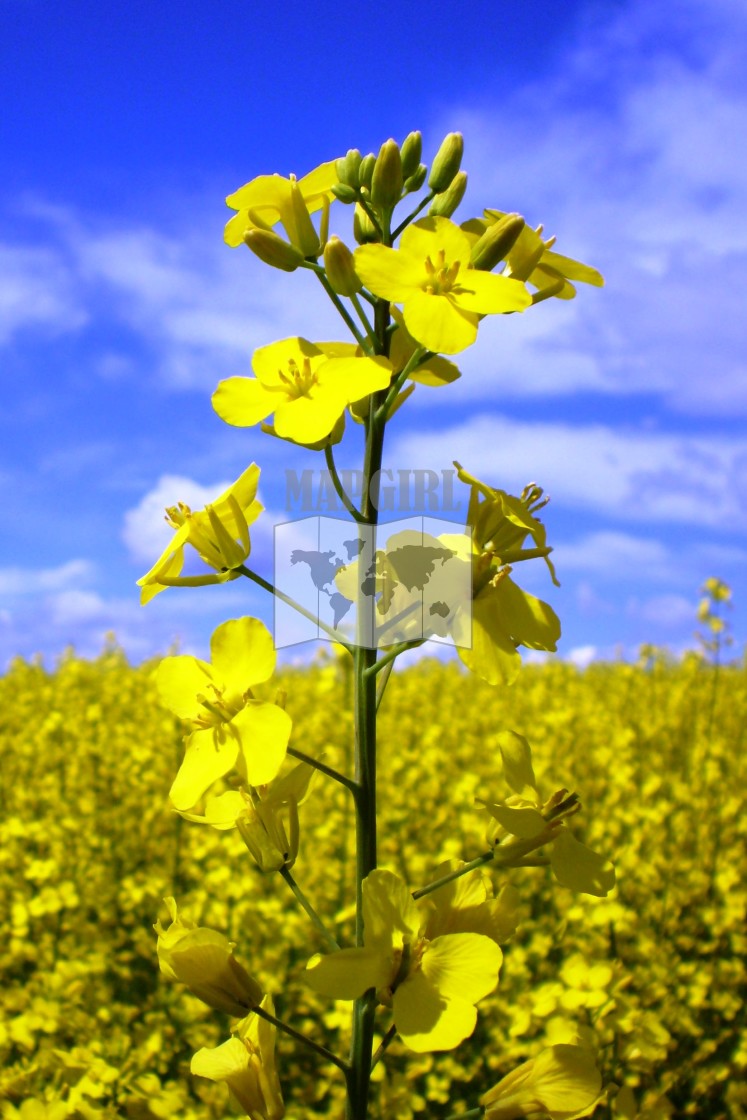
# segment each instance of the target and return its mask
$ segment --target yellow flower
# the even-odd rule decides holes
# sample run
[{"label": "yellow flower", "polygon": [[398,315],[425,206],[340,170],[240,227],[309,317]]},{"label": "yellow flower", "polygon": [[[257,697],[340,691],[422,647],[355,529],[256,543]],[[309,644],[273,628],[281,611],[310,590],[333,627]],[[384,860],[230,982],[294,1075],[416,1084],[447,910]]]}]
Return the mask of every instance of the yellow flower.
[{"label": "yellow flower", "polygon": [[600,1100],[602,1081],[591,1052],[577,1045],[560,1044],[545,1049],[535,1058],[520,1065],[480,1098],[480,1103],[485,1109],[485,1120],[519,1120],[523,1117],[531,1117],[535,1120],[570,1120],[589,1115]]},{"label": "yellow flower", "polygon": [[250,785],[259,786],[271,781],[277,774],[284,760],[291,729],[291,718],[277,705],[253,699],[251,688],[269,679],[274,670],[276,657],[271,635],[258,619],[246,617],[221,624],[211,637],[212,665],[192,656],[167,657],[162,660],[154,675],[161,702],[181,718],[191,721],[195,730],[189,735],[184,760],[169,793],[176,810],[190,810],[210,786],[235,767]]},{"label": "yellow flower", "polygon": [[179,917],[177,906],[172,896],[164,900],[172,920],[171,925],[164,929],[159,919],[154,927],[158,937],[157,948],[160,970],[167,978],[183,982],[195,996],[211,1007],[233,1016],[243,1017],[262,1000],[262,989],[256,980],[250,976],[233,955],[234,944],[219,932],[196,925]]},{"label": "yellow flower", "polygon": [[[302,239],[303,231],[299,229],[297,198],[300,197],[308,214],[313,213],[334,198],[331,187],[337,183],[336,159],[322,164],[296,182],[295,177],[285,178],[276,174],[258,176],[227,197],[226,202],[229,207],[238,211],[226,224],[224,238],[227,244],[233,247],[241,245],[246,232],[251,229],[270,229],[279,222],[283,225],[292,244],[297,245]],[[294,186],[299,192],[294,200]]]},{"label": "yellow flower", "polygon": [[504,776],[514,795],[503,800],[489,801],[479,800],[498,824],[489,833],[489,841],[494,844],[508,834],[516,840],[499,848],[505,862],[515,856],[520,858],[547,844],[551,845],[550,864],[558,882],[569,889],[604,898],[615,886],[615,873],[613,864],[576,840],[564,820],[579,810],[577,799],[568,799],[566,790],[562,789],[545,802],[540,795],[533,770],[530,745],[524,737],[513,731],[499,733],[498,739],[503,765]]},{"label": "yellow flower", "polygon": [[260,348],[254,352],[252,366],[257,378],[234,377],[220,382],[212,398],[214,409],[223,420],[235,426],[252,426],[274,413],[274,430],[277,435],[304,444],[314,443],[329,435],[350,403],[388,386],[393,368],[386,358],[357,356],[355,344],[337,343],[312,343],[302,338],[293,337]]},{"label": "yellow flower", "polygon": [[427,935],[429,913],[415,903],[405,883],[396,874],[376,869],[363,882],[364,948],[344,949],[325,956],[317,954],[307,964],[307,981],[314,990],[335,999],[354,1000],[371,988],[375,989],[379,1002],[391,1006],[397,1030],[404,1043],[415,1052],[452,1049],[472,1033],[477,1019],[475,1004],[495,989],[502,960],[501,950],[491,938],[480,933],[460,932],[439,934],[430,940]]},{"label": "yellow flower", "polygon": [[[467,520],[471,528],[471,541],[463,534],[443,534],[439,539],[462,559],[472,563],[473,593],[471,609],[458,611],[451,627],[459,656],[466,666],[491,684],[510,684],[518,674],[521,663],[517,649],[519,645],[538,650],[554,651],[560,635],[560,622],[550,606],[522,589],[510,577],[516,563],[535,558],[544,558],[553,579],[557,583],[549,556],[544,525],[536,517],[536,511],[547,503],[539,487],[531,485],[518,498],[481,482],[458,466],[458,478],[471,486]],[[533,547],[523,548],[526,537],[531,537]]]},{"label": "yellow flower", "polygon": [[410,335],[433,352],[457,353],[472,344],[476,338],[480,315],[521,311],[532,302],[522,282],[470,268],[470,239],[458,226],[445,217],[430,217],[412,224],[403,233],[398,250],[378,244],[362,245],[354,252],[355,268],[360,278],[373,294],[395,303],[402,303],[404,321]]},{"label": "yellow flower", "polygon": [[[604,286],[604,280],[600,273],[592,267],[552,251],[556,238],[542,239],[542,225],[535,230],[525,225],[505,257],[506,265],[501,275],[526,282],[536,289],[531,302],[536,303],[553,296],[562,299],[573,299],[576,294],[576,287],[570,281],[582,282],[595,286]],[[485,231],[506,217],[506,212],[486,208],[483,219],[472,219],[461,226],[474,244]]]},{"label": "yellow flower", "polygon": [[[216,1048],[202,1048],[193,1056],[190,1067],[192,1074],[216,1081],[225,1081],[240,1106],[252,1120],[280,1120],[285,1115],[281,1089],[276,1069],[274,1052],[276,1027],[259,1016],[252,1014],[239,1023],[238,1034]],[[263,1010],[274,1015],[274,1005],[271,997],[267,994],[260,1005]]]},{"label": "yellow flower", "polygon": [[[203,511],[195,513],[184,503],[166,509],[166,520],[176,531],[175,536],[149,571],[136,582],[141,588],[141,602],[143,606],[168,586],[198,586],[215,583],[221,583],[237,578],[240,573],[234,570],[248,558],[251,546],[248,527],[262,512],[263,507],[256,497],[260,469],[253,463],[215,502],[207,505]],[[184,560],[184,547],[191,544],[202,560],[216,572],[195,576],[181,576]]]}]

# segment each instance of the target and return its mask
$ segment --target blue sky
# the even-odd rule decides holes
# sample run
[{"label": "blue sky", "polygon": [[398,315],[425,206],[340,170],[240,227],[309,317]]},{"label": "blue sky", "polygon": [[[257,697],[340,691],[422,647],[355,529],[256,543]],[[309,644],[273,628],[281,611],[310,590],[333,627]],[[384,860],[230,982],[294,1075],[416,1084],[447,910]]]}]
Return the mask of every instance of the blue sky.
[{"label": "blue sky", "polygon": [[134,584],[164,545],[163,506],[180,498],[200,506],[254,460],[261,464],[264,514],[253,537],[256,569],[272,572],[272,523],[285,520],[285,470],[319,465],[313,457],[256,431],[227,428],[212,411],[209,397],[220,377],[249,373],[253,348],[296,333],[318,339],[344,336],[309,275],[275,273],[222,241],[226,194],[259,173],[301,174],[352,146],[367,151],[419,127],[428,158],[449,130],[463,131],[470,186],[458,220],[491,206],[520,212],[558,238],[557,250],[596,265],[607,278],[604,290],[581,287],[574,302],[547,301],[527,314],[485,320],[476,345],[460,356],[461,380],[445,390],[419,389],[388,435],[387,466],[441,470],[457,458],[475,474],[514,492],[534,478],[553,496],[544,518],[562,587],[554,590],[540,569],[519,579],[554,604],[565,626],[561,650],[565,657],[632,655],[643,640],[682,649],[692,644],[699,586],[714,574],[735,588],[735,637],[746,639],[747,291],[747,78],[743,67],[747,14],[742,0],[474,3],[400,4],[390,14],[369,5],[252,5],[221,12],[202,0],[176,11],[161,2],[57,5],[41,0],[0,0],[0,55],[7,103],[0,117],[0,362],[4,406],[0,414],[0,466],[4,530],[0,539],[0,665],[16,654],[53,656],[69,644],[90,657],[113,629],[134,661],[171,646],[204,653],[212,627],[238,612],[270,618],[270,604],[243,581],[221,588],[168,591],[141,609]]}]

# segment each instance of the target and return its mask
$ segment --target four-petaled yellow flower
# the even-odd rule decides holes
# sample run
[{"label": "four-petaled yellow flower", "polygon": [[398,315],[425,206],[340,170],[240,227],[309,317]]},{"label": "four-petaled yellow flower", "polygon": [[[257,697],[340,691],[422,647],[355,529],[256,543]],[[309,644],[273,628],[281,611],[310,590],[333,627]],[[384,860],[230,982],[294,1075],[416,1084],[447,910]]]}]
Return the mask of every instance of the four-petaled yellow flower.
[{"label": "four-petaled yellow flower", "polygon": [[[151,569],[136,584],[141,587],[141,604],[145,604],[168,586],[198,586],[229,581],[239,577],[239,573],[234,570],[248,558],[251,547],[248,526],[257,518],[264,508],[256,498],[260,469],[252,463],[235,482],[213,503],[207,505],[203,511],[193,512],[184,502],[166,509],[166,520],[177,532]],[[204,562],[216,571],[203,575],[181,576],[184,560],[184,547],[191,544]]]},{"label": "four-petaled yellow flower", "polygon": [[471,240],[457,225],[446,218],[430,217],[414,223],[403,232],[398,250],[378,244],[361,245],[354,253],[356,273],[373,294],[402,305],[405,325],[413,338],[433,352],[457,353],[475,342],[480,315],[521,311],[531,304],[531,297],[521,281],[470,268]]},{"label": "four-petaled yellow flower", "polygon": [[177,810],[190,810],[213,783],[235,768],[250,786],[260,786],[272,780],[278,773],[285,757],[291,730],[291,719],[283,709],[274,704],[254,699],[251,688],[268,680],[274,671],[276,656],[271,634],[258,619],[246,617],[222,623],[214,632],[211,639],[212,665],[192,656],[167,657],[161,661],[154,675],[160,700],[179,717],[191,721],[194,729],[187,739],[185,756],[170,792],[170,799]]},{"label": "four-petaled yellow flower", "polygon": [[589,1115],[599,1101],[602,1088],[602,1080],[592,1053],[579,1045],[560,1044],[545,1049],[535,1058],[520,1065],[480,1098],[480,1103],[485,1109],[485,1120],[518,1120],[530,1116],[539,1120],[572,1120]]},{"label": "four-petaled yellow flower", "polygon": [[294,177],[285,178],[277,174],[258,176],[227,197],[226,202],[229,207],[238,211],[226,224],[224,238],[227,244],[233,247],[241,245],[246,232],[251,229],[270,229],[279,222],[283,225],[291,243],[295,245],[300,240],[293,188],[294,183],[308,213],[313,213],[333,199],[332,188],[338,181],[335,159],[322,164],[296,182]]},{"label": "four-petaled yellow flower", "polygon": [[503,765],[504,776],[514,794],[505,799],[490,801],[478,799],[497,823],[489,828],[488,841],[493,844],[509,835],[514,839],[500,845],[498,860],[509,864],[513,858],[521,858],[543,846],[550,845],[550,864],[557,880],[565,888],[603,898],[615,887],[615,872],[613,864],[576,839],[564,821],[580,808],[576,798],[568,798],[566,789],[560,790],[545,802],[539,793],[533,769],[530,745],[524,737],[513,731],[501,732],[498,739]]},{"label": "four-petaled yellow flower", "polygon": [[274,427],[276,435],[304,444],[311,444],[329,435],[349,404],[388,386],[392,373],[391,363],[384,357],[357,356],[355,344],[335,343],[312,343],[300,337],[292,337],[260,348],[254,352],[252,363],[256,378],[234,377],[220,382],[212,398],[214,409],[223,420],[235,426],[252,426],[274,413]]},{"label": "four-petaled yellow flower", "polygon": [[415,903],[405,883],[395,874],[381,869],[371,872],[363,882],[364,948],[343,949],[325,956],[316,954],[307,965],[306,980],[315,991],[335,999],[354,1000],[373,987],[380,1003],[391,1006],[398,1033],[407,1046],[418,1052],[452,1049],[473,1032],[477,1016],[475,1004],[495,989],[503,956],[496,942],[483,933],[459,932],[438,934],[431,941],[427,935],[429,911]]},{"label": "four-petaled yellow flower", "polygon": [[[202,1048],[192,1058],[190,1069],[193,1074],[215,1081],[225,1081],[240,1106],[252,1120],[280,1120],[284,1115],[284,1107],[274,1054],[276,1029],[273,1024],[255,1014],[250,1014],[238,1025],[237,1034],[216,1048]],[[272,996],[266,995],[260,1005],[263,1010],[274,1015]]]}]

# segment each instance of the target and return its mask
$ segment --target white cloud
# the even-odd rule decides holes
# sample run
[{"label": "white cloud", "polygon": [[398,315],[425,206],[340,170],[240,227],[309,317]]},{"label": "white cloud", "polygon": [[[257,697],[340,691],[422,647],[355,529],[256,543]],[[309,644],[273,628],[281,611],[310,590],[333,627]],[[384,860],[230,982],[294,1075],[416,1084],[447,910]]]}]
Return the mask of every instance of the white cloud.
[{"label": "white cloud", "polygon": [[[454,106],[442,124],[465,129],[472,209],[485,204],[519,210],[559,235],[558,251],[596,264],[606,276],[607,288],[599,293],[579,284],[579,297],[563,308],[542,306],[481,332],[481,342],[464,357],[471,381],[459,385],[459,394],[519,396],[593,389],[614,393],[657,393],[673,411],[724,416],[747,413],[746,333],[743,298],[747,268],[747,161],[744,156],[747,110],[742,47],[747,33],[747,9],[728,0],[681,0],[673,9],[644,0],[630,0],[601,12],[591,3],[575,44],[566,51],[556,73],[517,89],[513,100],[496,116],[494,107]],[[551,336],[534,324],[540,317],[553,328]]]},{"label": "white cloud", "polygon": [[565,660],[575,665],[582,670],[588,666],[599,657],[599,649],[594,645],[589,644],[571,649],[565,657]]},{"label": "white cloud", "polygon": [[76,330],[87,321],[88,314],[81,301],[77,278],[55,249],[0,244],[0,345],[8,343],[18,331],[25,329],[43,329],[55,334]]},{"label": "white cloud", "polygon": [[578,426],[564,424],[512,422],[502,417],[481,415],[463,424],[439,431],[437,441],[431,433],[405,435],[392,442],[387,464],[438,470],[444,467],[441,448],[448,448],[448,455],[460,461],[469,472],[491,483],[518,492],[531,479],[536,479],[561,507],[594,509],[621,520],[680,522],[729,528],[743,523],[747,505],[747,439],[666,434],[655,432],[617,430],[604,425]]},{"label": "white cloud", "polygon": [[106,604],[99,594],[94,592],[75,589],[71,589],[56,593],[48,598],[48,606],[52,625],[63,626],[99,619],[107,612]]},{"label": "white cloud", "polygon": [[33,569],[17,567],[8,567],[0,569],[0,595],[11,597],[28,595],[35,596],[42,592],[62,591],[91,581],[95,573],[94,565],[90,561],[83,559],[74,559],[54,568],[42,569]]},{"label": "white cloud", "polygon": [[630,617],[643,620],[665,629],[673,629],[695,623],[696,604],[694,600],[675,594],[665,594],[643,599],[634,596],[626,603],[626,612]]}]

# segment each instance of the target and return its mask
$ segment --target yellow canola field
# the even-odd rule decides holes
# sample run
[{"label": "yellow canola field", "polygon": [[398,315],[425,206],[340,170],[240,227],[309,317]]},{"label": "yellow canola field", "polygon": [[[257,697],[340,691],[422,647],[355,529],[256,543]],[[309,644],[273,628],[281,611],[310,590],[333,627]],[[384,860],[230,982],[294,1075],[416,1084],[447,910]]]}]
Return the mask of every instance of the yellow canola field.
[{"label": "yellow canola field", "polygon": [[[395,1042],[378,1071],[372,1118],[444,1117],[470,1107],[503,1073],[547,1045],[580,1036],[597,1050],[606,1085],[628,1087],[615,1107],[613,1087],[596,1117],[747,1117],[747,964],[747,817],[744,798],[747,673],[738,665],[715,670],[693,657],[676,664],[660,654],[645,666],[601,665],[582,671],[563,663],[526,667],[512,690],[493,690],[454,666],[429,661],[392,676],[380,713],[380,863],[405,876],[414,889],[428,881],[441,860],[484,852],[487,816],[473,800],[506,796],[495,736],[509,727],[529,738],[542,794],[564,786],[579,793],[584,808],[571,824],[576,835],[616,864],[619,886],[607,900],[578,895],[553,884],[545,867],[509,872],[522,897],[523,922],[506,951],[499,989],[481,1004],[475,1036],[448,1054],[414,1055]],[[156,701],[148,666],[133,668],[112,648],[93,663],[67,656],[53,673],[20,661],[0,681],[2,764],[0,791],[0,1114],[4,1120],[60,1120],[64,1117],[205,1120],[233,1114],[223,1087],[188,1074],[191,1054],[227,1039],[230,1021],[158,975],[152,922],[167,917],[161,898],[172,893],[186,917],[226,933],[237,942],[237,956],[274,995],[279,1016],[338,1052],[345,1049],[350,1005],[327,1003],[305,990],[299,975],[321,941],[280,877],[260,875],[238,836],[183,822],[168,808],[167,793],[180,759],[182,727]],[[293,874],[340,940],[352,930],[352,814],[345,790],[318,775],[301,813],[301,852]],[[330,658],[310,668],[281,674],[294,724],[293,745],[343,770],[349,763],[351,723],[343,663]],[[277,1059],[290,1119],[342,1114],[342,1079],[335,1068],[281,1035]]]}]

